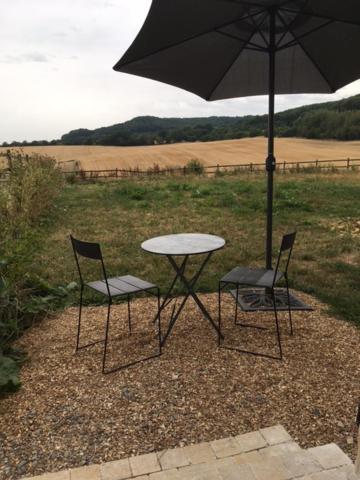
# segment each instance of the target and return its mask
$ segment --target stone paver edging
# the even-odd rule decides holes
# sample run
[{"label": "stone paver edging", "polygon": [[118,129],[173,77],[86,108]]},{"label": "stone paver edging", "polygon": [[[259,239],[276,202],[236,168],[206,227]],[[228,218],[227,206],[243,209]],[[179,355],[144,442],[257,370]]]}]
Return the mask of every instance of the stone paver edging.
[{"label": "stone paver edging", "polygon": [[302,450],[281,425],[258,430],[257,431],[204,443],[147,454],[97,465],[92,465],[34,477],[30,480],[125,480],[129,479],[144,480],[303,480],[358,480],[354,473],[352,462],[337,445],[333,444]]}]

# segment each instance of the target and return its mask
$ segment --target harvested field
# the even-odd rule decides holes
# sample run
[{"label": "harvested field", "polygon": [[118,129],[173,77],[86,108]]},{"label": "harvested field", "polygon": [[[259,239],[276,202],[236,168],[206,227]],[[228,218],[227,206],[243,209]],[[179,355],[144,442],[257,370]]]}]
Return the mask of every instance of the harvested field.
[{"label": "harvested field", "polygon": [[[353,457],[355,452],[354,412],[360,395],[360,386],[358,377],[360,332],[355,326],[328,316],[324,305],[301,293],[302,298],[316,307],[316,312],[294,313],[295,336],[290,337],[285,314],[281,318],[285,358],[283,362],[250,356],[218,348],[214,332],[195,306],[189,301],[166,344],[162,357],[107,376],[101,374],[101,344],[74,354],[74,344],[76,336],[77,308],[71,308],[29,330],[18,343],[29,351],[30,359],[22,371],[23,389],[1,402],[0,463],[0,479],[13,479],[87,464],[113,460],[132,455],[226,437],[281,423],[302,447],[335,442]],[[146,339],[154,341],[154,332],[151,320],[154,299],[138,299],[133,304],[135,332],[131,341],[126,329],[126,304],[114,306],[112,337],[112,361],[117,362],[122,354],[133,355],[136,342],[141,351]],[[274,333],[272,316],[268,314],[248,315],[241,320],[268,326],[269,330],[242,329],[233,325],[234,304],[229,297],[224,305],[224,330],[226,342],[258,349],[274,350]],[[104,307],[90,307],[84,310],[84,342],[102,337],[105,312]],[[217,294],[202,295],[204,301],[216,319]]]},{"label": "harvested field", "polygon": [[[24,147],[25,151],[34,151],[38,153],[45,153],[53,156],[60,162],[79,161],[82,169],[88,170],[140,168],[144,169],[158,165],[162,168],[169,167],[183,166],[190,160],[195,158],[199,160],[205,165],[230,165],[256,163],[263,163],[266,153],[266,138],[258,137],[245,139],[211,142],[183,143],[170,145],[135,147],[76,146]],[[312,140],[293,138],[281,138],[276,140],[276,153],[278,162],[290,161],[325,160],[348,158],[360,158],[360,141],[345,142]],[[70,164],[64,166],[68,170]],[[5,149],[0,147],[0,152]]]}]

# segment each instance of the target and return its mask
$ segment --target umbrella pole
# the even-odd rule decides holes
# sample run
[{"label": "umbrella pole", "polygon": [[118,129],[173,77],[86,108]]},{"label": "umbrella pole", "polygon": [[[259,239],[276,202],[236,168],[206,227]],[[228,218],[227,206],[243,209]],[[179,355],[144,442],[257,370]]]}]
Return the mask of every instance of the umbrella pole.
[{"label": "umbrella pole", "polygon": [[266,233],[267,237],[266,242],[266,269],[272,269],[272,241],[273,219],[273,178],[276,165],[276,160],[274,156],[274,118],[275,96],[275,67],[276,41],[275,22],[276,10],[272,9],[270,12],[269,47],[269,99],[268,122],[268,155],[266,160],[267,180],[267,224]]}]

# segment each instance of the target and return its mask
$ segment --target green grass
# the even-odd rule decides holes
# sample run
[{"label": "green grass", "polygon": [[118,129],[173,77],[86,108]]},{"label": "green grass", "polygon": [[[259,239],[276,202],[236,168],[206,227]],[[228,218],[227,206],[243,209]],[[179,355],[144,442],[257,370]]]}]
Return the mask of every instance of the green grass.
[{"label": "green grass", "polygon": [[[154,236],[182,232],[198,232],[216,234],[226,238],[227,247],[214,255],[198,285],[199,291],[216,291],[218,279],[236,264],[264,264],[266,185],[265,176],[240,175],[208,179],[199,177],[182,179],[136,180],[101,183],[67,185],[48,224],[43,226],[43,245],[35,259],[35,271],[54,284],[67,283],[77,278],[68,236],[70,232],[79,238],[101,242],[109,276],[130,273],[146,278],[165,288],[173,274],[165,259],[145,253],[139,248],[142,241]],[[290,275],[293,287],[312,294],[328,303],[333,313],[360,324],[360,289],[359,234],[352,235],[348,228],[343,236],[336,230],[331,229],[332,223],[343,222],[350,226],[359,220],[360,202],[359,174],[355,173],[342,174],[290,174],[276,176],[274,211],[274,248],[278,246],[282,234],[296,228],[298,233]],[[96,301],[88,296],[87,301]]]}]

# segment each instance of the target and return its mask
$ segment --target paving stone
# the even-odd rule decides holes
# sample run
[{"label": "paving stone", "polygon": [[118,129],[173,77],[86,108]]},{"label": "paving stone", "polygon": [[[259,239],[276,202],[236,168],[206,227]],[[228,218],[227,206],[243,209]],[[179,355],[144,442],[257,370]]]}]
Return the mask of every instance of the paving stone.
[{"label": "paving stone", "polygon": [[215,462],[211,462],[211,464],[202,464],[192,465],[185,467],[179,469],[180,479],[183,480],[222,480],[222,479],[217,469],[214,465]]},{"label": "paving stone", "polygon": [[227,467],[231,465],[234,465],[234,457],[227,457],[225,458],[220,458],[214,462],[211,462],[207,464],[210,466],[210,468],[214,468]]},{"label": "paving stone", "polygon": [[263,436],[269,445],[273,445],[292,441],[291,437],[281,425],[277,425],[277,426],[260,429],[260,432]]},{"label": "paving stone", "polygon": [[[172,469],[170,470],[162,471],[150,474],[149,479],[150,480],[181,480],[181,477],[178,469]],[[138,480],[138,478],[135,479]]]},{"label": "paving stone", "polygon": [[217,458],[222,458],[231,456],[243,453],[241,447],[234,437],[230,437],[218,440],[217,440],[210,443],[211,446]]},{"label": "paving stone", "polygon": [[100,480],[100,465],[91,465],[73,469],[70,470],[70,479],[73,480]]},{"label": "paving stone", "polygon": [[322,470],[322,467],[319,463],[309,452],[305,451],[299,451],[291,454],[282,456],[281,459],[286,469],[291,473],[293,477],[308,475]]},{"label": "paving stone", "polygon": [[202,476],[206,474],[214,473],[218,476],[219,469],[222,468],[232,466],[234,466],[233,457],[229,457],[227,458],[219,459],[211,462],[193,465],[188,466],[180,468],[179,472],[181,476],[181,480],[184,478],[189,479],[193,476]]},{"label": "paving stone", "polygon": [[310,480],[347,480],[347,476],[346,473],[338,469],[330,469],[332,470],[321,471],[323,472],[316,473],[310,476]]},{"label": "paving stone", "polygon": [[352,463],[348,456],[335,444],[333,443],[327,445],[311,448],[308,450],[311,454],[320,464],[324,469],[329,469],[345,465]]},{"label": "paving stone", "polygon": [[190,463],[191,464],[196,464],[208,462],[215,460],[216,458],[215,454],[209,443],[200,444],[188,446],[183,449],[186,456]]},{"label": "paving stone", "polygon": [[100,468],[100,472],[101,480],[123,480],[131,477],[132,475],[129,462],[129,459],[124,459],[122,460],[109,462],[102,464]]},{"label": "paving stone", "polygon": [[265,459],[260,462],[249,464],[252,470],[256,479],[257,480],[288,480],[292,478],[292,476],[288,470],[284,466],[280,459],[276,457],[272,457],[274,458]]},{"label": "paving stone", "polygon": [[181,480],[223,480],[219,473],[216,471],[208,471],[206,472],[201,472],[193,474],[192,473],[181,477]]},{"label": "paving stone", "polygon": [[262,449],[261,449],[259,453],[265,458],[267,458],[279,456],[287,454],[290,454],[294,452],[302,451],[302,450],[299,445],[295,442],[285,442],[287,443],[283,443],[275,445]]},{"label": "paving stone", "polygon": [[177,448],[173,449],[165,450],[158,454],[158,459],[161,465],[161,468],[164,470],[177,468],[189,465],[190,462],[185,453],[184,448]]},{"label": "paving stone", "polygon": [[236,440],[241,447],[242,451],[245,452],[256,450],[267,447],[268,445],[266,441],[259,431],[255,431],[240,435],[235,437]]},{"label": "paving stone", "polygon": [[349,465],[351,464],[344,466],[339,468],[340,471],[345,472],[347,480],[359,480],[359,476],[356,475],[354,466],[353,464]]},{"label": "paving stone", "polygon": [[239,465],[240,464],[246,464],[255,463],[261,461],[263,461],[263,457],[260,453],[259,451],[253,451],[245,453],[244,453],[231,457],[232,458],[234,463]]},{"label": "paving stone", "polygon": [[161,470],[157,457],[156,453],[151,453],[143,455],[134,457],[130,457],[129,461],[133,476],[137,476],[144,475],[159,471]]},{"label": "paving stone", "polygon": [[[31,480],[70,480],[70,470],[65,470],[59,472],[44,474],[39,476],[31,477]],[[21,479],[24,480],[26,479]]]},{"label": "paving stone", "polygon": [[224,466],[219,468],[218,470],[221,476],[221,480],[256,480],[254,474],[249,465],[242,464],[244,465],[238,465]]}]

